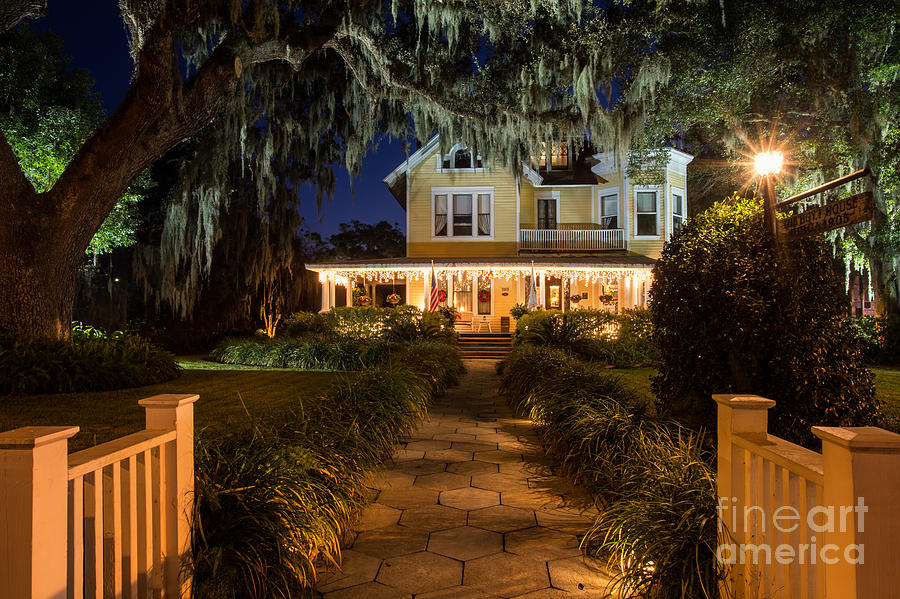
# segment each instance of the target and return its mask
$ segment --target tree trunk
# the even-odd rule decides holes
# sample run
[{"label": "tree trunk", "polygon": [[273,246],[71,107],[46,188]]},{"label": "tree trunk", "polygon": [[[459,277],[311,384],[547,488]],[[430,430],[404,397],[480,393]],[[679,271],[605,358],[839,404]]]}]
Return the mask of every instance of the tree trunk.
[{"label": "tree trunk", "polygon": [[18,336],[29,335],[44,338],[66,339],[70,336],[73,305],[77,272],[82,255],[67,255],[65,244],[41,234],[38,227],[23,226],[18,228],[8,228],[0,238],[0,329]]},{"label": "tree trunk", "polygon": [[[876,183],[873,187],[875,209],[871,226],[871,231],[860,248],[868,260],[870,269],[870,281],[875,302],[876,315],[880,317],[900,314],[900,298],[898,294],[894,252],[890,244],[889,232],[891,225],[882,189]],[[878,170],[874,167],[873,181],[878,181]]]}]

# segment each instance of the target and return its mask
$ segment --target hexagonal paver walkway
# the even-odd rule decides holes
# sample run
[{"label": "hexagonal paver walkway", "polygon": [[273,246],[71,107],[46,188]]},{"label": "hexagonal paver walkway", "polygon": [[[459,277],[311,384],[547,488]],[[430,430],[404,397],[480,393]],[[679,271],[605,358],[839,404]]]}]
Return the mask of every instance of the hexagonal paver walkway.
[{"label": "hexagonal paver walkway", "polygon": [[477,599],[559,597],[607,597],[608,574],[600,561],[580,555],[579,539],[596,517],[596,509],[564,479],[557,476],[543,452],[530,420],[516,416],[496,394],[498,381],[493,360],[469,360],[461,384],[433,403],[428,415],[374,478],[375,502],[358,514],[357,531],[344,550],[342,571],[322,568],[317,589],[327,599]]}]

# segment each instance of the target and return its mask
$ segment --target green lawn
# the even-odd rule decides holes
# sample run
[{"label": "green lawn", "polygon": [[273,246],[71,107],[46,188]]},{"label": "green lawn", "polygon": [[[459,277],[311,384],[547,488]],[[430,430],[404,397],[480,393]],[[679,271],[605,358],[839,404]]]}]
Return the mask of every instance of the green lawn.
[{"label": "green lawn", "polygon": [[[876,390],[876,395],[881,402],[885,413],[894,424],[892,428],[896,429],[900,428],[900,369],[878,368],[871,368],[875,376]],[[657,372],[654,368],[633,368],[631,369],[611,369],[610,372],[616,374],[633,387],[639,394],[644,395],[652,399],[653,395],[650,389],[650,377]]]},{"label": "green lawn", "polygon": [[222,365],[205,364],[207,369],[194,369],[202,364],[181,362],[186,369],[180,377],[171,381],[150,386],[104,392],[0,397],[0,431],[31,425],[78,425],[81,430],[69,443],[70,450],[75,451],[141,430],[144,423],[144,410],[136,404],[139,399],[162,393],[185,393],[200,394],[200,399],[195,405],[195,428],[241,426],[251,422],[251,415],[269,413],[280,408],[299,407],[298,402],[313,400],[342,374],[338,373],[242,368],[221,369]]}]

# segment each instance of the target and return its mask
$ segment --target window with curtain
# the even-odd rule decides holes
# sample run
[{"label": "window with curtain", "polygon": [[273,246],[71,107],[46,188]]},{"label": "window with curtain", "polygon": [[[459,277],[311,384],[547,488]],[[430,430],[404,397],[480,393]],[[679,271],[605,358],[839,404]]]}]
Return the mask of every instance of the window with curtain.
[{"label": "window with curtain", "polygon": [[462,312],[472,312],[472,280],[463,280],[457,275],[454,279],[454,304],[456,308]]},{"label": "window with curtain", "polygon": [[672,198],[673,226],[673,232],[677,233],[682,229],[685,218],[685,210],[683,194],[679,192],[672,191]]},{"label": "window with curtain", "polygon": [[537,229],[557,229],[556,208],[556,199],[552,198],[539,198],[537,201],[538,216]]},{"label": "window with curtain", "polygon": [[483,236],[491,236],[491,198],[490,194],[478,194],[478,235]]},{"label": "window with curtain", "polygon": [[455,237],[460,236],[472,236],[473,217],[472,202],[473,199],[471,194],[453,194],[453,226],[451,234]]},{"label": "window with curtain", "polygon": [[443,237],[492,237],[492,221],[493,195],[488,188],[434,188],[433,196],[434,216],[433,234],[434,238]]},{"label": "window with curtain", "polygon": [[636,215],[637,235],[655,236],[658,235],[657,198],[657,191],[640,191],[636,193]]},{"label": "window with curtain", "polygon": [[448,233],[447,228],[448,221],[447,216],[448,203],[447,202],[447,195],[442,194],[434,196],[434,212],[435,216],[434,229],[434,236],[447,236]]},{"label": "window with curtain", "polygon": [[602,219],[601,224],[607,229],[614,229],[618,228],[618,195],[614,193],[601,196],[601,211]]}]

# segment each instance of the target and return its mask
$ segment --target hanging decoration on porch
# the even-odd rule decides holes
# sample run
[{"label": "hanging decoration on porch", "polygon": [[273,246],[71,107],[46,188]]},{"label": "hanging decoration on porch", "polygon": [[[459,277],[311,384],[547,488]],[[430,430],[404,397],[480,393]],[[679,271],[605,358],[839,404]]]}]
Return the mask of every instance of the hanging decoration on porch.
[{"label": "hanging decoration on porch", "polygon": [[570,296],[570,302],[574,304],[578,304],[581,300],[582,299],[580,294],[574,294]]},{"label": "hanging decoration on porch", "polygon": [[386,297],[386,301],[393,306],[398,305],[401,301],[401,296],[396,293],[391,293]]},{"label": "hanging decoration on porch", "polygon": [[443,289],[439,289],[437,293],[438,298],[439,302],[444,303],[447,299],[447,291]]},{"label": "hanging decoration on porch", "polygon": [[478,301],[484,303],[489,302],[491,297],[490,290],[486,289],[483,289],[478,291]]},{"label": "hanging decoration on porch", "polygon": [[[547,277],[568,279],[573,283],[581,283],[586,285],[601,284],[606,285],[617,284],[622,277],[639,282],[649,282],[652,278],[651,268],[613,267],[574,267],[566,265],[535,267],[536,274],[539,278],[541,271]],[[391,283],[399,279],[409,281],[427,280],[430,276],[430,266],[426,268],[417,266],[404,269],[390,268],[359,268],[355,269],[327,268],[319,271],[319,282],[334,281],[342,285],[344,281],[353,281],[361,279],[377,283]],[[435,265],[435,278],[441,281],[448,281],[452,279],[462,282],[469,282],[484,278],[506,281],[530,277],[530,266],[485,266],[480,268],[476,266],[443,267]]]},{"label": "hanging decoration on porch", "polygon": [[611,294],[603,294],[598,297],[599,301],[603,304],[608,305],[616,303],[616,298]]}]

